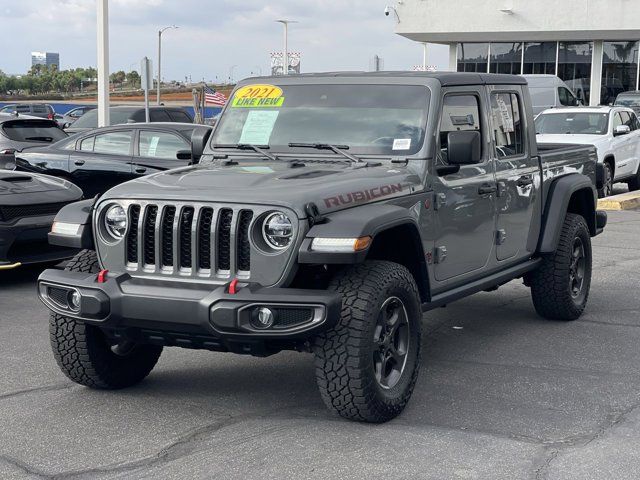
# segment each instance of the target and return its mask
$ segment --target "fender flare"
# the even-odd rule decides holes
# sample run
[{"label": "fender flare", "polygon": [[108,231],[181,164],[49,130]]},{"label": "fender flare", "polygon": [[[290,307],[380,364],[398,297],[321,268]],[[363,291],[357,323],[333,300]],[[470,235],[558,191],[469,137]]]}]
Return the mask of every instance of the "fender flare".
[{"label": "fender flare", "polygon": [[73,235],[66,235],[50,232],[48,238],[50,244],[59,246],[95,250],[92,225],[93,208],[97,199],[93,198],[72,203],[65,206],[59,211],[54,220],[54,222],[73,224],[78,226],[77,234]]},{"label": "fender flare", "polygon": [[377,234],[395,227],[408,224],[414,226],[419,233],[417,214],[413,209],[389,204],[371,204],[340,211],[327,215],[324,222],[313,226],[306,235],[300,247],[298,254],[298,262],[302,264],[331,264],[362,263],[366,257],[369,249],[353,253],[335,253],[315,252],[311,251],[311,242],[315,237],[328,238],[356,238],[367,236],[374,238]]},{"label": "fender flare", "polygon": [[573,173],[559,178],[553,181],[547,197],[540,243],[538,251],[541,253],[552,253],[556,250],[566,215],[568,211],[570,202],[572,197],[576,192],[589,190],[588,198],[590,203],[586,206],[586,211],[590,213],[585,219],[589,227],[592,236],[596,235],[596,221],[597,193],[594,185],[591,179],[585,175],[577,173]]}]

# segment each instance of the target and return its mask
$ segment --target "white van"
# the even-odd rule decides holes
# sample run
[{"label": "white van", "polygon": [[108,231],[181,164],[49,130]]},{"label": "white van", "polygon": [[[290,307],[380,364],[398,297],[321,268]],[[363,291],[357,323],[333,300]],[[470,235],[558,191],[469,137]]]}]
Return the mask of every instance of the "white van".
[{"label": "white van", "polygon": [[522,75],[527,80],[532,101],[534,116],[547,109],[564,106],[579,106],[580,103],[567,84],[558,77],[553,75]]}]

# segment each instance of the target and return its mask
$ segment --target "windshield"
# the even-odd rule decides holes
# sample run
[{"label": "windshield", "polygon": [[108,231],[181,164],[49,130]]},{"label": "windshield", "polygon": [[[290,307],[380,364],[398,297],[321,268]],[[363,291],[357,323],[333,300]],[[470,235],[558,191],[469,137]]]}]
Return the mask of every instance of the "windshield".
[{"label": "windshield", "polygon": [[640,106],[640,95],[635,95],[631,96],[620,96],[616,99],[615,104],[617,106],[636,107]]},{"label": "windshield", "polygon": [[[98,113],[97,109],[88,111],[72,124],[72,128],[97,128],[98,124]],[[111,109],[109,113],[110,119],[110,125],[126,124],[134,112],[130,110],[115,110]]]},{"label": "windshield", "polygon": [[551,113],[539,115],[535,120],[536,134],[574,134],[597,135],[603,135],[607,133],[608,129],[608,119],[609,115],[604,113]]},{"label": "windshield", "polygon": [[46,142],[51,143],[68,137],[66,133],[55,125],[53,122],[45,120],[17,120],[15,121],[5,122],[2,127],[3,131],[9,139],[22,142]]},{"label": "windshield", "polygon": [[394,155],[412,155],[419,151],[424,141],[430,90],[423,86],[387,85],[318,85],[309,84],[285,86],[263,85],[251,85],[238,90],[219,121],[212,144],[219,145],[251,144],[270,147],[273,152],[303,152],[299,147],[289,147],[289,143],[307,143],[341,145],[348,146],[351,154]]}]

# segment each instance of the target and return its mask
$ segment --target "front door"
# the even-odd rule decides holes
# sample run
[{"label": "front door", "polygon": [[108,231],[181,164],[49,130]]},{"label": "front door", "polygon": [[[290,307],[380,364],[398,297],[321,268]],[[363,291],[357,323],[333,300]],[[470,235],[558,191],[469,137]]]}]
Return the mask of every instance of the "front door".
[{"label": "front door", "polygon": [[443,102],[436,165],[448,165],[448,134],[455,131],[474,130],[480,131],[482,135],[482,161],[477,164],[461,166],[460,172],[436,178],[434,182],[436,217],[436,237],[434,257],[434,273],[436,281],[443,282],[441,286],[446,287],[468,276],[480,275],[487,267],[492,256],[495,228],[495,201],[497,188],[495,178],[494,163],[488,147],[490,143],[487,130],[486,103],[485,91],[481,88],[457,87],[446,90]]},{"label": "front door", "polygon": [[498,261],[525,259],[535,250],[540,225],[533,221],[534,214],[539,208],[538,196],[540,191],[540,174],[538,157],[531,157],[528,146],[525,110],[523,106],[521,86],[493,88],[490,94],[492,135],[493,145],[491,149],[495,162],[498,188],[497,199],[497,210],[496,255]]}]

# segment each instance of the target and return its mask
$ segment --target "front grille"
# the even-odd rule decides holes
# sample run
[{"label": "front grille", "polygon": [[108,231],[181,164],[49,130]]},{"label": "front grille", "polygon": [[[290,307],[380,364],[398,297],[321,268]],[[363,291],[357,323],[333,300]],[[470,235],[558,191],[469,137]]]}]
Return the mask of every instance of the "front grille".
[{"label": "front grille", "polygon": [[222,280],[235,277],[246,279],[250,278],[251,260],[250,227],[255,214],[251,209],[217,208],[207,206],[175,205],[164,205],[160,203],[147,205],[133,204],[128,208],[129,224],[125,247],[128,269],[149,273],[157,273],[191,275]]},{"label": "front grille", "polygon": [[55,203],[31,205],[0,206],[0,221],[11,221],[18,218],[57,214],[61,208],[68,204],[66,201],[62,203]]}]

